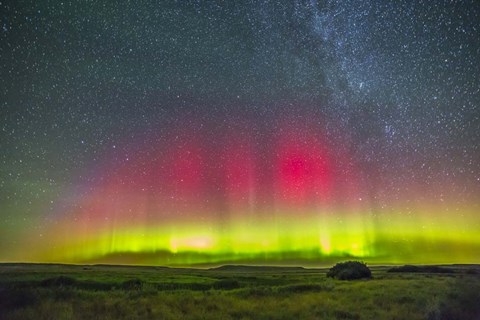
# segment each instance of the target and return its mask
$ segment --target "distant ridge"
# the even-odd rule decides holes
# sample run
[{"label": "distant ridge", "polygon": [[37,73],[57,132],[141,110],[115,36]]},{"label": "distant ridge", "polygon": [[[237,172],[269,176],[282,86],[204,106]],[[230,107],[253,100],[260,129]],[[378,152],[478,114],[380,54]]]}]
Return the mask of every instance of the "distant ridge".
[{"label": "distant ridge", "polygon": [[210,268],[207,270],[216,271],[223,271],[240,272],[244,272],[275,271],[303,271],[307,270],[303,267],[275,266],[261,266],[241,265],[225,265],[218,267]]}]

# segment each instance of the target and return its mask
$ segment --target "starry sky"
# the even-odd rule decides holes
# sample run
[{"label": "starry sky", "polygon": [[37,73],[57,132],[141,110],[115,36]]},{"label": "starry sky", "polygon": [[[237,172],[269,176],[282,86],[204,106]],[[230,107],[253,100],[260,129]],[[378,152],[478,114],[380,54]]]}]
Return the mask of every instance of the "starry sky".
[{"label": "starry sky", "polygon": [[352,257],[376,263],[480,263],[480,12],[479,1],[327,1],[119,1],[24,1],[0,1],[0,261],[193,265],[231,263],[313,265]]}]

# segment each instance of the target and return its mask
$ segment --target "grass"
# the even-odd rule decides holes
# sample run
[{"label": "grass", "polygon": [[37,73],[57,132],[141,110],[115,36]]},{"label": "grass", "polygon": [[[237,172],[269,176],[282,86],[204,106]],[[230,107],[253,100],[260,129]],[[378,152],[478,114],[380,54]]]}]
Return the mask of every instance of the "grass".
[{"label": "grass", "polygon": [[219,319],[430,319],[480,319],[480,273],[469,271],[477,268],[446,267],[453,273],[405,272],[387,272],[387,268],[372,268],[373,280],[343,281],[327,278],[326,270],[318,269],[256,268],[250,269],[241,267],[206,270],[139,267],[89,266],[30,265],[0,265],[0,313],[2,319]]}]

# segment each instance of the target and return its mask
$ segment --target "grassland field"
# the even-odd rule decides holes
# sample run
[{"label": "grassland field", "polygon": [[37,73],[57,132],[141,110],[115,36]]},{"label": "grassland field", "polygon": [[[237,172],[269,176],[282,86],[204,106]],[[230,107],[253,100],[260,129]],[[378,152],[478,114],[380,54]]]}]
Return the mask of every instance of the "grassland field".
[{"label": "grassland field", "polygon": [[0,319],[324,319],[480,319],[480,265],[458,265],[444,266],[450,273],[412,272],[388,272],[389,266],[370,266],[374,278],[367,280],[342,281],[325,277],[328,269],[306,269],[302,268],[227,266],[209,269],[199,269],[94,265],[0,264]]}]

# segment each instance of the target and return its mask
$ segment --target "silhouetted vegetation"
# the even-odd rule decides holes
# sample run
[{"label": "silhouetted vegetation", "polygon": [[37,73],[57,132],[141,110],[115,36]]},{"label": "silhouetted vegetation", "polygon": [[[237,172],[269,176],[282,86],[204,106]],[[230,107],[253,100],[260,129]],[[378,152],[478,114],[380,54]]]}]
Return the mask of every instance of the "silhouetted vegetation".
[{"label": "silhouetted vegetation", "polygon": [[407,265],[403,265],[405,266],[394,267],[388,270],[388,272],[397,272],[402,273],[400,272],[411,273],[453,273],[454,271],[450,269],[437,266],[423,266]]},{"label": "silhouetted vegetation", "polygon": [[76,280],[70,277],[64,276],[58,276],[56,277],[48,278],[40,282],[41,286],[46,287],[53,287],[68,286],[72,286],[76,284]]},{"label": "silhouetted vegetation", "polygon": [[467,274],[474,275],[478,274],[478,271],[475,269],[469,268],[471,269],[466,270],[465,273]]},{"label": "silhouetted vegetation", "polygon": [[366,278],[371,278],[371,271],[365,263],[357,261],[348,261],[346,262],[338,263],[328,271],[327,277],[335,278],[341,280],[352,280]]},{"label": "silhouetted vegetation", "polygon": [[124,281],[121,286],[122,289],[127,290],[138,290],[142,289],[143,285],[143,281],[142,281],[139,279],[129,279],[131,280]]},{"label": "silhouetted vegetation", "polygon": [[238,281],[233,279],[223,279],[218,281],[213,284],[213,288],[219,290],[230,290],[235,289],[240,287],[240,285]]}]

